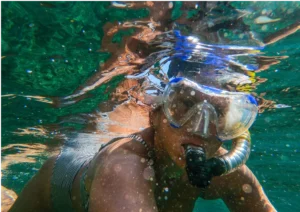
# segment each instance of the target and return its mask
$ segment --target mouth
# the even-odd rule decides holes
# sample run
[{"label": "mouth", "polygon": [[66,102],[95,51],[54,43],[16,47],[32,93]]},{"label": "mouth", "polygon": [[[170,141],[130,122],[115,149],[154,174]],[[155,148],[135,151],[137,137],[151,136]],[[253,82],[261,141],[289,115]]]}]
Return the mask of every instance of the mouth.
[{"label": "mouth", "polygon": [[202,139],[198,137],[192,136],[186,136],[188,137],[184,137],[181,139],[181,143],[183,143],[180,145],[184,146],[184,147],[189,145],[199,147],[203,147],[205,140],[206,139]]},{"label": "mouth", "polygon": [[186,156],[186,152],[190,149],[205,149],[202,147],[204,146],[198,143],[200,142],[195,143],[197,142],[186,142],[188,143],[184,143],[181,145],[181,149],[182,155]]},{"label": "mouth", "polygon": [[186,154],[186,151],[188,147],[192,147],[196,149],[201,149],[205,150],[205,143],[207,142],[206,139],[198,136],[193,135],[189,135],[187,136],[181,136],[180,143],[181,141],[181,153],[184,158],[185,158]]},{"label": "mouth", "polygon": [[190,145],[187,145],[185,150],[185,154],[186,164],[189,168],[194,167],[195,169],[195,165],[201,163],[206,160],[206,155],[205,151],[202,147]]},{"label": "mouth", "polygon": [[185,151],[189,149],[204,149],[203,146],[198,144],[196,145],[192,143],[188,143],[190,144],[182,144],[182,147]]}]

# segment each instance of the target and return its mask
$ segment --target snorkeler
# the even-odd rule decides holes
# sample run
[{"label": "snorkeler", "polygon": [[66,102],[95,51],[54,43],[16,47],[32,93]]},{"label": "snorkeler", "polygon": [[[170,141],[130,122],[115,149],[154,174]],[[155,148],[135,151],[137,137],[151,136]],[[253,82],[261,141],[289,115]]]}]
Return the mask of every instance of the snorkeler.
[{"label": "snorkeler", "polygon": [[[132,210],[143,211],[192,211],[196,199],[200,196],[206,199],[222,198],[231,211],[276,211],[265,195],[261,186],[253,174],[244,164],[249,155],[250,140],[247,131],[252,123],[256,113],[255,102],[251,96],[216,89],[211,86],[207,87],[195,79],[180,78],[169,83],[164,91],[162,101],[157,101],[157,108],[150,115],[151,126],[144,130],[136,133],[130,137],[116,139],[104,146],[100,147],[101,140],[87,140],[75,135],[66,142],[59,156],[50,159],[24,189],[11,211],[56,210],[70,211],[75,210],[106,211]],[[141,26],[143,36],[137,34],[131,37],[126,44],[121,58],[113,57],[110,63],[105,64],[107,72],[101,72],[101,77],[91,80],[91,85],[70,98],[74,98],[108,81],[114,76],[121,74],[131,74],[146,63],[152,50],[147,43],[162,33],[157,30],[154,34],[149,26]],[[233,138],[233,148],[228,152],[221,147],[222,140]],[[176,90],[177,87],[186,89],[189,93],[185,95],[181,95],[181,90]],[[177,111],[176,104],[183,105],[182,111]],[[140,53],[135,51],[144,47],[145,51]],[[238,116],[234,117],[236,111]]]},{"label": "snorkeler", "polygon": [[[166,85],[163,93],[157,100],[157,107],[149,113],[151,126],[139,132],[126,137],[116,138],[100,146],[98,141],[88,140],[76,136],[67,140],[59,155],[48,160],[23,190],[10,211],[146,211],[192,211],[195,201],[199,196],[208,199],[221,198],[231,211],[275,211],[254,175],[244,164],[249,155],[250,136],[247,131],[253,122],[257,113],[257,103],[251,95],[212,88],[184,78],[176,78]],[[233,149],[228,152],[220,147],[223,140],[234,139]]]}]

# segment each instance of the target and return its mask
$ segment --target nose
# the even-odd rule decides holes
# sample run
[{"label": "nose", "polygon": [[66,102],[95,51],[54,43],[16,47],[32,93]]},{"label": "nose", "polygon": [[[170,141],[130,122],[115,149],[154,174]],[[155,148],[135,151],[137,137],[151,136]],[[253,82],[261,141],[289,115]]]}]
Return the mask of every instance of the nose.
[{"label": "nose", "polygon": [[217,135],[217,117],[216,112],[213,106],[210,104],[206,102],[202,103],[204,104],[199,105],[199,111],[195,115],[194,119],[195,119],[193,130],[193,133],[201,136],[205,138],[209,138],[208,137]]}]

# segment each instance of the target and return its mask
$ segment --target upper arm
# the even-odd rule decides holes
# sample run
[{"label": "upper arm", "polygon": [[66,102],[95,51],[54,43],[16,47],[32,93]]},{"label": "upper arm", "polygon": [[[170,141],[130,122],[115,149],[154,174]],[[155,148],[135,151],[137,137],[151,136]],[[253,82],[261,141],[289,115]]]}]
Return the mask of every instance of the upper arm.
[{"label": "upper arm", "polygon": [[223,200],[228,207],[232,211],[258,211],[262,212],[267,211],[276,211],[272,204],[271,204],[263,190],[263,189],[256,177],[246,165],[242,166],[235,171],[227,175],[222,176],[215,180],[219,181],[218,183],[223,190],[223,192],[219,192]]},{"label": "upper arm", "polygon": [[136,154],[129,152],[118,150],[113,153],[102,157],[100,164],[97,168],[90,191],[89,208],[90,211],[141,211],[157,211],[157,207],[155,202],[153,185],[154,183],[154,171],[152,167],[147,165],[147,160]]}]

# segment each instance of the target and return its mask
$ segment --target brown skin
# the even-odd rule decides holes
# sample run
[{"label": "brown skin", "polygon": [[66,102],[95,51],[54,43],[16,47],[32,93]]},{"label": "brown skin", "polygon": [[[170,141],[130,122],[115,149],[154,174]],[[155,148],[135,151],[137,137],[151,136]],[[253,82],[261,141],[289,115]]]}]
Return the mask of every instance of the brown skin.
[{"label": "brown skin", "polygon": [[[210,186],[203,191],[189,184],[185,170],[185,159],[182,144],[191,144],[204,147],[208,158],[219,154],[223,154],[227,151],[220,147],[221,143],[215,139],[203,139],[197,136],[190,135],[184,128],[174,129],[168,123],[161,108],[151,113],[152,126],[139,133],[147,143],[155,152],[156,157],[153,168],[144,161],[148,158],[146,148],[141,144],[128,138],[122,139],[112,144],[97,154],[92,161],[88,169],[85,185],[90,195],[89,204],[89,211],[138,211],[142,208],[142,211],[192,211],[196,200],[199,196],[205,199],[214,199],[221,198],[231,211],[276,211],[264,193],[261,186],[253,174],[245,165],[230,174],[219,177],[214,177]],[[52,170],[54,166],[55,156],[47,161],[35,177],[30,181],[12,207],[10,211],[52,211],[50,195],[50,185]],[[80,204],[79,180],[85,167],[83,167],[75,178],[72,191],[73,205],[76,211],[82,211]],[[162,191],[166,186],[169,190],[168,194]],[[163,196],[168,197],[166,201]]]}]

